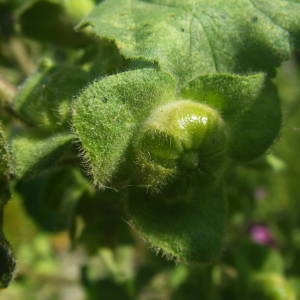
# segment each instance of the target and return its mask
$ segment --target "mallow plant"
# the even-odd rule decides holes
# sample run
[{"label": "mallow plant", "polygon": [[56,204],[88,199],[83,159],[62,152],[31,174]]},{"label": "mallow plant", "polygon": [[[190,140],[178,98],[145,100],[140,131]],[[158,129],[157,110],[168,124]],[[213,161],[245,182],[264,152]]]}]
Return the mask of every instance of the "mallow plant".
[{"label": "mallow plant", "polygon": [[[83,199],[97,197],[97,201],[105,201],[113,206],[118,205],[123,226],[129,226],[155,251],[169,259],[182,263],[202,263],[213,262],[221,255],[226,234],[227,190],[232,183],[223,181],[227,173],[238,165],[247,163],[261,157],[278,138],[281,125],[281,109],[276,87],[272,80],[280,63],[288,58],[300,44],[300,2],[289,0],[108,0],[97,3],[90,1],[28,0],[16,10],[16,29],[18,34],[36,40],[42,45],[53,45],[69,54],[64,60],[48,50],[49,55],[42,60],[37,71],[30,75],[18,89],[13,99],[2,92],[1,97],[0,165],[1,197],[1,213],[12,192],[21,194],[32,216],[47,230],[69,229],[74,237],[74,221],[78,205]],[[1,231],[0,238],[0,283],[6,287],[14,274],[15,261],[8,242]],[[265,281],[262,275],[254,280]]]}]

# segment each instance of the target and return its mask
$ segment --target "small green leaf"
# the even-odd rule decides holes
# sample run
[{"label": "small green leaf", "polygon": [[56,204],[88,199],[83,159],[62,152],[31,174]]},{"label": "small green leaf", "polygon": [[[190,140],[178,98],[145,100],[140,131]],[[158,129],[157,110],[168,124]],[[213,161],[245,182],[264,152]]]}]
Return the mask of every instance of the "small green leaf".
[{"label": "small green leaf", "polygon": [[[0,238],[0,262],[1,260],[0,269],[0,289],[5,288],[9,285],[10,282],[13,278],[16,262],[11,249],[10,245],[7,241],[4,235],[3,234],[2,229],[1,227]],[[1,216],[2,214],[2,208],[1,210]],[[1,218],[2,220],[2,215]]]},{"label": "small green leaf", "polygon": [[82,146],[85,158],[87,162],[96,185],[102,186],[108,183],[115,171],[122,161],[136,127],[141,119],[145,118],[151,109],[158,103],[167,102],[174,98],[173,92],[175,88],[174,80],[164,73],[151,69],[140,69],[142,70],[130,71],[107,77],[101,80],[93,82],[85,89],[74,102],[74,107],[73,124],[74,130]]},{"label": "small green leaf", "polygon": [[300,3],[294,1],[266,0],[244,0],[240,1],[232,0],[223,1],[219,0],[190,0],[186,1],[176,0],[108,0],[99,4],[81,23],[81,27],[90,25],[97,36],[114,40],[123,55],[129,58],[143,58],[150,61],[157,61],[163,70],[177,76],[181,85],[203,74],[216,73],[245,73],[262,71],[274,74],[275,68],[282,61],[288,58],[294,45],[293,41],[298,40],[300,31]]},{"label": "small green leaf", "polygon": [[67,15],[71,17],[75,24],[76,23],[77,23],[91,11],[95,5],[95,1],[93,0],[75,0],[77,1],[71,0],[58,0],[58,3],[61,3]]},{"label": "small green leaf", "polygon": [[263,73],[260,73],[251,75],[244,76],[229,74],[212,74],[200,76],[187,83],[181,92],[185,98],[201,102],[216,108],[222,115],[226,122],[231,122],[239,116],[242,112],[246,111],[253,106],[254,99],[258,97],[265,83],[265,77]]},{"label": "small green leaf", "polygon": [[247,282],[251,274],[264,273],[271,273],[284,274],[284,262],[283,258],[278,250],[271,248],[267,246],[255,244],[248,240],[244,240],[240,246],[235,249],[232,255],[234,260],[234,264],[236,265],[239,270],[241,277],[245,277]]},{"label": "small green leaf", "polygon": [[81,175],[78,170],[71,168],[65,168],[43,174],[30,180],[20,181],[16,186],[16,190],[21,194],[25,208],[29,214],[43,230],[54,232],[69,229],[71,224],[75,207],[85,188],[81,183]]},{"label": "small green leaf", "polygon": [[[2,210],[5,204],[6,204],[10,197],[9,183],[9,179],[11,178],[13,172],[12,167],[12,160],[7,141],[5,134],[1,126],[1,121],[0,123],[0,226],[1,228],[2,220]],[[1,234],[1,230],[0,228],[0,232]]]},{"label": "small green leaf", "polygon": [[16,110],[26,121],[42,128],[46,128],[55,129],[69,126],[71,114],[71,105],[74,96],[76,96],[80,89],[84,87],[88,80],[88,74],[76,66],[68,65],[64,65],[60,66],[54,65],[50,62],[45,62],[45,66],[42,66],[38,72],[29,77],[21,87],[15,99],[14,106]]},{"label": "small green leaf", "polygon": [[273,142],[278,135],[281,125],[281,111],[280,104],[277,92],[273,84],[268,82],[259,96],[255,100],[252,106],[248,110],[241,114],[234,127],[232,133],[235,138],[233,139],[231,147],[232,151],[231,152],[232,157],[241,160],[246,160],[253,159],[262,154]]},{"label": "small green leaf", "polygon": [[216,187],[207,188],[203,185],[199,184],[194,176],[192,184],[186,185],[184,189],[178,192],[176,185],[172,186],[173,191],[168,195],[164,192],[158,195],[150,195],[141,189],[136,189],[132,190],[128,208],[130,219],[129,223],[141,236],[147,242],[158,252],[160,252],[167,257],[180,261],[189,262],[207,262],[215,260],[220,253],[222,245],[223,233],[225,229],[226,202],[221,189]]},{"label": "small green leaf", "polygon": [[11,167],[11,159],[10,154],[4,132],[2,128],[0,122],[0,289],[7,287],[10,281],[12,280],[15,268],[15,260],[10,246],[4,235],[2,230],[3,222],[3,210],[5,205],[10,197],[10,193],[8,185],[8,181],[10,177],[12,172]]},{"label": "small green leaf", "polygon": [[42,172],[58,166],[59,162],[65,152],[66,153],[71,148],[74,135],[67,133],[58,134],[49,137],[36,133],[23,133],[12,138],[12,152],[13,156],[15,173],[17,178],[21,178],[31,176],[35,176]]},{"label": "small green leaf", "polygon": [[125,189],[121,191],[117,192],[111,189],[106,189],[104,190],[97,190],[90,194],[85,193],[78,203],[76,210],[76,214],[85,225],[79,237],[79,242],[84,244],[89,252],[95,253],[99,250],[99,246],[104,247],[115,247],[121,243],[128,243],[131,239],[130,231],[124,220],[123,202],[126,198],[128,193]]},{"label": "small green leaf", "polygon": [[231,142],[230,141],[229,151],[232,158],[240,160],[248,160],[253,159],[264,152],[271,144],[277,136],[281,125],[281,116],[279,99],[274,85],[265,80],[265,76],[261,73],[253,75],[243,76],[224,74],[214,74],[201,76],[191,81],[183,88],[182,93],[184,97],[207,104],[219,110],[225,121],[230,128]]},{"label": "small green leaf", "polygon": [[[77,22],[89,12],[93,5],[90,0],[63,1],[59,0],[28,0],[17,12],[17,25],[20,32],[29,37],[40,41],[53,43],[57,45],[71,47],[81,47],[91,42],[91,39],[82,32],[77,32],[73,29]],[[77,2],[75,6],[73,2]],[[77,7],[76,6],[81,6],[81,8]]]},{"label": "small green leaf", "polygon": [[0,181],[6,179],[6,181],[11,174],[11,159],[7,143],[4,132],[1,126],[1,122],[0,125]]}]

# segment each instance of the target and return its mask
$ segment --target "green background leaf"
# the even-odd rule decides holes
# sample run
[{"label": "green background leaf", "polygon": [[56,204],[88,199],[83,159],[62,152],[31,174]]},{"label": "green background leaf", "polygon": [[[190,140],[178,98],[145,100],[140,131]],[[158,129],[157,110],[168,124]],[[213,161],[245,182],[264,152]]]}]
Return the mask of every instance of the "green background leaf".
[{"label": "green background leaf", "polygon": [[71,111],[71,104],[74,98],[85,85],[88,81],[88,74],[77,66],[65,64],[61,65],[55,65],[51,62],[46,61],[39,71],[32,75],[23,83],[16,96],[14,102],[14,106],[17,112],[28,122],[41,128],[51,129],[54,130],[62,127],[66,128],[70,125]]},{"label": "green background leaf", "polygon": [[63,154],[69,150],[72,145],[71,143],[74,138],[74,134],[67,133],[57,134],[46,138],[43,134],[37,133],[21,133],[12,138],[12,150],[16,177],[19,178],[30,176],[35,176],[40,173],[59,166],[58,162],[62,158]]},{"label": "green background leaf", "polygon": [[[73,29],[77,22],[89,12],[93,6],[93,2],[90,0],[63,1],[59,0],[27,0],[25,4],[19,9],[17,14],[18,28],[21,33],[31,38],[44,42],[53,43],[57,45],[78,48],[86,45],[92,40],[82,32],[77,32]],[[77,2],[77,8],[75,3],[73,2]]]},{"label": "green background leaf", "polygon": [[24,206],[28,213],[43,230],[54,232],[65,230],[70,228],[76,205],[84,190],[84,188],[81,184],[81,176],[79,171],[74,168],[61,168],[63,169],[56,170],[42,174],[41,175],[30,180],[22,180],[16,184],[17,191],[22,195]]},{"label": "green background leaf", "polygon": [[11,165],[10,167],[11,162],[10,155],[8,149],[7,141],[6,140],[5,135],[1,126],[1,122],[0,125],[0,180],[4,177],[7,179],[11,172]]},{"label": "green background leaf", "polygon": [[186,1],[176,0],[109,0],[102,3],[94,9],[90,15],[81,22],[81,26],[91,25],[97,36],[114,40],[123,55],[130,58],[142,58],[152,61],[157,61],[163,70],[175,75],[179,80],[181,84],[201,75],[212,73],[246,73],[260,71],[273,73],[280,62],[288,58],[294,45],[298,40],[300,29],[300,4],[294,1],[252,0],[230,0],[226,1],[218,0],[207,1],[203,0],[190,0]]},{"label": "green background leaf", "polygon": [[0,288],[6,287],[12,279],[16,263],[10,246],[3,232],[3,209],[10,197],[10,193],[8,183],[9,178],[11,174],[11,159],[6,138],[0,123],[0,263]]}]

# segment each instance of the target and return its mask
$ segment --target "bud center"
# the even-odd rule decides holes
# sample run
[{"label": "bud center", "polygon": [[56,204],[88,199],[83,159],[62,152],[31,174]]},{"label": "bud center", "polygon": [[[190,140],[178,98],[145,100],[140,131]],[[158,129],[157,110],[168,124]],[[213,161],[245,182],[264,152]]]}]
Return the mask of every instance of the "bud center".
[{"label": "bud center", "polygon": [[195,169],[198,167],[199,163],[199,155],[197,152],[193,151],[188,151],[183,154],[181,160],[182,167],[185,169]]}]

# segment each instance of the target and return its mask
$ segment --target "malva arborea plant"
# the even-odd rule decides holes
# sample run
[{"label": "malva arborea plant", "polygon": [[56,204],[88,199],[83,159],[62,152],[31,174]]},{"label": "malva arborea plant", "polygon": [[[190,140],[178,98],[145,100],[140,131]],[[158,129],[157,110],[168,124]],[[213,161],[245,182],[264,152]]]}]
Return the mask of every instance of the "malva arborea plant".
[{"label": "malva arborea plant", "polygon": [[[30,2],[18,11],[19,30],[25,35],[43,42],[72,47],[82,52],[69,61],[57,64],[54,59],[43,59],[38,70],[19,87],[13,101],[1,103],[2,107],[10,107],[11,118],[18,118],[17,131],[13,121],[3,120],[0,133],[0,152],[1,212],[12,193],[17,192],[26,197],[34,199],[33,193],[36,188],[41,199],[53,193],[63,202],[70,198],[67,211],[55,213],[53,228],[65,228],[69,226],[79,198],[96,191],[98,197],[119,203],[128,224],[150,247],[170,259],[185,263],[214,261],[220,256],[226,229],[226,214],[228,209],[224,176],[230,169],[253,160],[264,154],[278,136],[281,125],[281,109],[276,87],[272,80],[280,63],[289,58],[293,50],[300,47],[300,2],[280,0],[186,0],[105,0],[96,5],[90,1],[78,1],[78,7],[72,6],[70,1],[52,1],[51,5],[64,6],[61,11],[69,16],[68,22],[60,24],[58,18],[50,34],[41,22],[45,32],[35,31],[34,10],[38,11],[48,1]],[[7,286],[13,275],[15,263],[9,244],[1,232],[0,259],[0,281],[2,286]],[[270,280],[282,282],[274,275],[271,279],[266,275],[257,275],[256,281]],[[41,215],[43,210],[42,200],[37,204],[31,204]],[[59,184],[54,178],[59,175],[66,184]],[[65,38],[61,37],[60,26],[65,26]],[[77,22],[76,31],[72,28]]]}]

